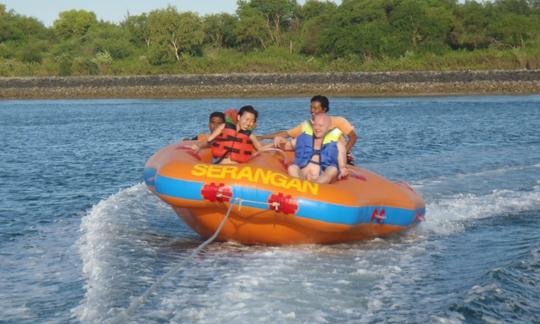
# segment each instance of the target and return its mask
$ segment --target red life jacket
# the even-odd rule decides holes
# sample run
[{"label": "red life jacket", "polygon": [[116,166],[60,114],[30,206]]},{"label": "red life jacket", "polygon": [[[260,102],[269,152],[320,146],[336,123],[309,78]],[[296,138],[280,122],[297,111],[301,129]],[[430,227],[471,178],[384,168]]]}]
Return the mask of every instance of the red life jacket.
[{"label": "red life jacket", "polygon": [[227,122],[222,132],[214,141],[212,145],[212,154],[214,158],[221,159],[225,158],[228,155],[231,160],[241,163],[248,161],[252,155],[255,149],[250,138],[251,131],[236,131],[236,125],[228,123]]}]

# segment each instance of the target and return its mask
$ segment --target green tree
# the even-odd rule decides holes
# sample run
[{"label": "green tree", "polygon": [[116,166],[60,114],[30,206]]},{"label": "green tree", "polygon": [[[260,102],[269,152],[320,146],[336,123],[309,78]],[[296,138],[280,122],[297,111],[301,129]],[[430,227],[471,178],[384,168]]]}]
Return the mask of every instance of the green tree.
[{"label": "green tree", "polygon": [[463,48],[471,50],[486,48],[490,45],[490,38],[488,34],[488,27],[492,14],[490,9],[483,6],[483,4],[473,1],[467,1],[467,2],[455,9],[456,23],[455,27],[451,33],[449,39],[449,43],[451,47],[457,49]]},{"label": "green tree", "polygon": [[68,76],[72,75],[72,64],[73,64],[72,60],[69,56],[63,55],[56,57],[56,59],[58,66],[58,75],[63,76]]},{"label": "green tree", "polygon": [[54,33],[62,40],[65,40],[71,38],[82,38],[93,25],[97,24],[96,15],[92,12],[87,11],[83,10],[68,10],[60,13],[58,19],[54,21],[53,26]]},{"label": "green tree", "polygon": [[3,5],[0,8],[0,42],[9,41],[13,41],[26,42],[30,39],[41,39],[43,40],[51,38],[47,29],[41,22],[34,18],[21,16],[12,11],[6,11]]},{"label": "green tree", "polygon": [[308,20],[303,24],[301,34],[302,45],[301,48],[302,53],[310,55],[316,55],[321,53],[321,32],[325,19],[321,17],[317,17]]},{"label": "green tree", "polygon": [[535,22],[534,16],[531,16],[532,10],[534,4],[524,0],[498,0],[493,3],[492,8],[493,13],[488,25],[488,33],[491,38],[492,45],[499,47],[524,47],[527,40],[537,35],[539,27]]},{"label": "green tree", "polygon": [[239,14],[242,18],[242,11],[246,10],[253,9],[261,13],[265,20],[265,25],[271,40],[276,45],[281,45],[282,33],[282,29],[288,27],[293,17],[298,5],[295,0],[252,0],[248,2],[241,0],[238,2],[239,10]]},{"label": "green tree", "polygon": [[107,52],[113,59],[122,59],[128,57],[134,50],[132,45],[129,40],[129,32],[124,28],[115,24],[106,22],[100,22],[100,23],[93,25],[89,30],[86,37],[87,41],[86,40],[89,55],[94,55],[103,52]]},{"label": "green tree", "polygon": [[14,58],[23,63],[41,63],[47,51],[51,36],[46,27],[41,22],[34,18],[22,16],[17,14],[13,11],[6,11],[5,6],[0,6],[0,56],[8,58]]},{"label": "green tree", "polygon": [[533,0],[529,5],[529,1],[525,0],[498,0],[493,3],[495,7],[502,12],[511,13],[518,15],[526,16],[531,13],[531,8],[534,4]]},{"label": "green tree", "polygon": [[453,15],[451,9],[447,1],[433,0],[429,1],[409,0],[396,1],[392,9],[390,17],[390,23],[400,44],[403,53],[409,49],[413,51],[426,50],[441,50],[447,48],[447,41],[454,26]]},{"label": "green tree", "polygon": [[235,29],[238,22],[238,18],[233,15],[225,13],[209,15],[204,18],[204,29],[206,36],[206,42],[211,45],[217,47],[234,47],[236,44],[236,40]]},{"label": "green tree", "polygon": [[143,46],[143,44],[148,48],[150,45],[151,40],[150,36],[149,17],[145,13],[135,16],[128,16],[126,20],[121,25],[128,30],[129,36],[130,41],[136,46]]},{"label": "green tree", "polygon": [[336,11],[337,7],[336,3],[328,1],[308,0],[298,9],[297,15],[304,21],[308,21],[315,18],[323,16],[327,16],[331,13]]},{"label": "green tree", "polygon": [[70,40],[65,40],[55,43],[51,49],[51,53],[55,58],[62,57],[69,57],[71,58],[83,53],[83,51],[80,40],[76,39],[68,39]]},{"label": "green tree", "polygon": [[235,29],[235,34],[238,41],[245,49],[251,49],[261,47],[265,50],[271,37],[268,30],[265,17],[258,11],[250,7],[246,7],[239,12],[240,17]]},{"label": "green tree", "polygon": [[100,71],[106,73],[106,74],[110,73],[110,67],[113,63],[113,59],[109,52],[105,51],[103,52],[98,52],[92,60],[99,68]]},{"label": "green tree", "polygon": [[22,44],[19,49],[17,53],[17,57],[21,62],[28,63],[41,63],[46,52],[48,46],[48,42],[44,41],[33,41],[33,42]]},{"label": "green tree", "polygon": [[492,38],[492,45],[506,47],[524,47],[527,40],[531,38],[534,34],[535,27],[531,20],[528,17],[511,13],[508,13],[503,15],[496,15],[497,19],[491,21],[488,27],[489,34]]},{"label": "green tree", "polygon": [[322,54],[330,54],[335,57],[354,55],[365,57],[378,56],[388,52],[387,45],[391,36],[391,31],[387,15],[388,15],[386,3],[378,0],[344,0],[334,14],[326,19],[321,20],[322,28],[320,32],[319,46]]},{"label": "green tree", "polygon": [[78,75],[98,75],[100,72],[100,67],[97,63],[95,57],[93,58],[86,56],[79,56],[72,60],[70,67],[70,73]]},{"label": "green tree", "polygon": [[154,11],[149,14],[149,27],[151,38],[156,41],[155,46],[166,48],[171,52],[179,63],[183,52],[187,54],[196,52],[199,47],[203,42],[205,34],[202,30],[202,22],[198,15],[190,12],[180,13],[173,7]]}]

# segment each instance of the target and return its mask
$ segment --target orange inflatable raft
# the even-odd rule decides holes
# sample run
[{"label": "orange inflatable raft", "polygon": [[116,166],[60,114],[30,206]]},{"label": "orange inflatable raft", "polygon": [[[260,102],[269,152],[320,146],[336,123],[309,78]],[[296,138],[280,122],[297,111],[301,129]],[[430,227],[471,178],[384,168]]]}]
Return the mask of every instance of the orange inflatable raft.
[{"label": "orange inflatable raft", "polygon": [[292,161],[293,153],[263,152],[255,156],[248,163],[235,165],[211,165],[211,154],[209,148],[196,153],[190,149],[189,141],[166,146],[149,159],[144,169],[144,180],[150,190],[172,207],[185,222],[202,237],[207,238],[215,233],[232,203],[231,214],[217,238],[223,241],[235,241],[247,244],[339,243],[366,239],[401,232],[424,220],[425,204],[421,196],[405,183],[395,183],[367,170],[351,166],[351,176],[331,184],[318,184],[287,176],[287,162]]}]

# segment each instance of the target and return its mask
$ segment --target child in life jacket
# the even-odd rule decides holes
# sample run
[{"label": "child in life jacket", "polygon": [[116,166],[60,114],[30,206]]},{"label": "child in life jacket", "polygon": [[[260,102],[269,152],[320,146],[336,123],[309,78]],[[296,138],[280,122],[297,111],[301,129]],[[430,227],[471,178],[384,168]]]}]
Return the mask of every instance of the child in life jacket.
[{"label": "child in life jacket", "polygon": [[[258,113],[253,107],[248,105],[242,107],[237,114],[235,110],[226,112],[226,122],[216,128],[214,132],[208,137],[208,143],[212,149],[213,163],[218,164],[234,164],[247,162],[256,151],[264,148],[257,139],[252,130],[255,129]],[[192,148],[197,151],[203,145],[195,144]]]}]

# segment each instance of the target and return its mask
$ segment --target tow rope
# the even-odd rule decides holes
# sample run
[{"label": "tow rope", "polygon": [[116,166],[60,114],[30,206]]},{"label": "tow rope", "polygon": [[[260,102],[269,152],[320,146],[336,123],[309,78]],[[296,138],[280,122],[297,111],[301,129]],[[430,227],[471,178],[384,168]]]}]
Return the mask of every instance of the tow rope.
[{"label": "tow rope", "polygon": [[[165,281],[179,272],[185,265],[189,261],[199,254],[202,250],[216,239],[219,235],[230,216],[232,210],[237,202],[239,210],[241,210],[242,204],[246,202],[268,206],[269,202],[265,202],[235,198],[218,193],[217,195],[221,198],[230,198],[230,204],[224,217],[220,224],[212,236],[197,247],[188,257],[183,260],[175,267],[170,270],[151,286],[139,297],[133,299],[127,309],[124,310],[111,321],[113,323],[125,323],[132,317],[139,308],[147,302],[151,294],[155,292]],[[279,208],[279,203],[272,203],[271,206],[275,208]]]}]

